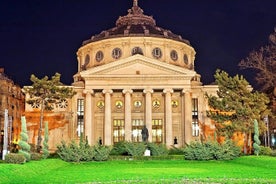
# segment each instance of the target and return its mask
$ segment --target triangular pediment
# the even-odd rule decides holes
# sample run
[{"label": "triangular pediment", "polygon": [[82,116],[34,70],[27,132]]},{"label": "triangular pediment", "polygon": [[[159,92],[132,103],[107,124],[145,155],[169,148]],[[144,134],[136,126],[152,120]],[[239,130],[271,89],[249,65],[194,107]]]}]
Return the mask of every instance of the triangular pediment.
[{"label": "triangular pediment", "polygon": [[107,76],[126,76],[124,77],[130,76],[134,76],[134,75],[138,77],[138,75],[143,76],[193,76],[197,73],[196,72],[177,66],[163,62],[140,55],[136,55],[120,60],[110,63],[92,68],[89,69],[80,73],[83,78]]}]

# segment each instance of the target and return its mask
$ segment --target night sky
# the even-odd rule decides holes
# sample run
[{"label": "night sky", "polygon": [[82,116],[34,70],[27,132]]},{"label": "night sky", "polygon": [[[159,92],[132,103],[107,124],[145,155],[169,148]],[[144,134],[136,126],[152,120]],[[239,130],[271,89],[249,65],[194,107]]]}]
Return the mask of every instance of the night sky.
[{"label": "night sky", "polygon": [[[29,79],[31,74],[41,77],[46,75],[51,76],[56,72],[60,73],[63,83],[70,85],[72,81],[72,77],[77,71],[77,62],[76,53],[83,41],[88,39],[92,36],[115,26],[116,18],[127,14],[127,10],[132,7],[132,0],[18,0],[0,0],[0,67],[4,67],[7,75],[21,86],[32,84]],[[180,35],[185,39],[189,40],[196,51],[195,69],[202,77],[203,84],[208,84],[214,81],[213,75],[217,68],[223,69],[231,75],[242,74],[253,85],[254,72],[247,70],[240,70],[237,64],[251,52],[268,43],[268,37],[276,25],[276,0],[192,0],[188,1],[182,0],[139,0],[139,6],[143,9],[145,14],[153,16],[158,26]]]}]

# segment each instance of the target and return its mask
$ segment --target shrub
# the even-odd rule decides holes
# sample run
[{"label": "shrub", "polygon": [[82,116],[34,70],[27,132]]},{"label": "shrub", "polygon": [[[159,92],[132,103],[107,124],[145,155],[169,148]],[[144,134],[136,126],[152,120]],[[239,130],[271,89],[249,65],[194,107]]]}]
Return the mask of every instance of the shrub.
[{"label": "shrub", "polygon": [[183,148],[178,148],[174,146],[170,149],[169,148],[169,153],[167,154],[172,155],[184,155],[184,153]]},{"label": "shrub", "polygon": [[239,156],[241,151],[241,149],[237,146],[230,140],[226,140],[223,144],[219,144],[218,142],[214,141],[207,141],[203,143],[199,142],[193,142],[189,145],[188,145],[183,149],[184,153],[185,159],[190,160],[230,160],[235,158]]},{"label": "shrub", "polygon": [[258,154],[263,155],[271,155],[272,153],[272,149],[270,147],[260,146],[260,153]]},{"label": "shrub", "polygon": [[6,154],[5,157],[5,161],[6,163],[17,164],[24,164],[26,162],[26,158],[25,158],[24,154],[12,153],[8,153],[10,154]]},{"label": "shrub", "polygon": [[26,119],[23,115],[21,118],[21,124],[22,130],[20,134],[21,141],[20,139],[19,143],[19,147],[20,147],[19,153],[23,154],[25,157],[27,162],[28,161],[30,160],[30,145],[27,143],[28,139],[27,128],[26,123]]},{"label": "shrub", "polygon": [[67,145],[63,140],[61,143],[62,144],[57,146],[57,153],[60,157],[63,160],[69,162],[75,162],[86,161],[92,161],[95,154],[95,152],[93,148],[87,144],[80,141],[80,142],[79,146],[75,141],[70,141],[72,142]]},{"label": "shrub", "polygon": [[151,143],[147,143],[147,146],[150,151],[151,151],[151,155],[154,156],[167,156],[168,154],[168,150],[166,146],[167,145],[161,144]]},{"label": "shrub", "polygon": [[49,137],[48,130],[48,122],[45,122],[44,138],[42,152],[43,150],[43,158],[46,159],[49,155],[49,150],[48,141]]},{"label": "shrub", "polygon": [[126,149],[126,144],[125,146],[126,142],[125,141],[121,141],[117,143],[116,143],[111,150],[110,155],[128,155],[128,153]]},{"label": "shrub", "polygon": [[126,142],[125,144],[125,148],[128,154],[128,155],[135,156],[143,156],[144,152],[145,152],[146,146],[144,143],[138,143]]},{"label": "shrub", "polygon": [[111,149],[108,147],[107,146],[95,145],[94,148],[95,152],[94,159],[96,161],[104,161],[108,160]]},{"label": "shrub", "polygon": [[42,159],[42,155],[39,153],[33,152],[35,153],[31,153],[31,160],[41,160]]}]

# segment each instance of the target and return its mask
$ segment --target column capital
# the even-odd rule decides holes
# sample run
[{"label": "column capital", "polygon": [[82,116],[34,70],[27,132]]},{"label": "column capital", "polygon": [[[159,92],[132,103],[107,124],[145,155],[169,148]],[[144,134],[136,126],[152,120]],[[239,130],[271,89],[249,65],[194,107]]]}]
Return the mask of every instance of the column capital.
[{"label": "column capital", "polygon": [[143,90],[143,93],[147,93],[145,94],[149,93],[153,93],[154,92],[153,89],[149,88],[147,88]]},{"label": "column capital", "polygon": [[83,92],[85,94],[94,94],[94,90],[90,89],[91,90],[88,89],[84,89]]},{"label": "column capital", "polygon": [[131,89],[125,89],[122,91],[125,95],[127,93],[132,94],[133,92],[133,90]]},{"label": "column capital", "polygon": [[173,93],[175,91],[171,88],[165,88],[163,91],[163,93]]},{"label": "column capital", "polygon": [[183,94],[188,93],[192,92],[191,91],[191,89],[183,89],[182,92]]},{"label": "column capital", "polygon": [[101,92],[104,94],[108,94],[106,93],[111,94],[113,93],[113,90],[111,89],[105,89]]}]

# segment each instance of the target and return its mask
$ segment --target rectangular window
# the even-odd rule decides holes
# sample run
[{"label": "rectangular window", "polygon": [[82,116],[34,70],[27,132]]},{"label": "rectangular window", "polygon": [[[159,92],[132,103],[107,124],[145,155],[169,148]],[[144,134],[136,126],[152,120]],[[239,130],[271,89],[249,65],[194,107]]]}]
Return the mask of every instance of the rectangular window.
[{"label": "rectangular window", "polygon": [[163,124],[162,119],[153,119],[152,122],[152,142],[157,143],[162,143],[162,126]]},{"label": "rectangular window", "polygon": [[124,122],[124,120],[118,119],[114,119],[113,122],[113,142],[116,143],[122,141],[124,141],[125,137]]},{"label": "rectangular window", "polygon": [[195,137],[199,136],[199,130],[198,115],[198,99],[196,98],[192,98],[192,136],[196,136]]},{"label": "rectangular window", "polygon": [[144,126],[144,121],[141,119],[136,119],[132,120],[132,141],[135,142],[142,142],[142,135],[141,133]]},{"label": "rectangular window", "polygon": [[84,131],[84,99],[78,99],[77,102],[77,134],[79,138]]}]

